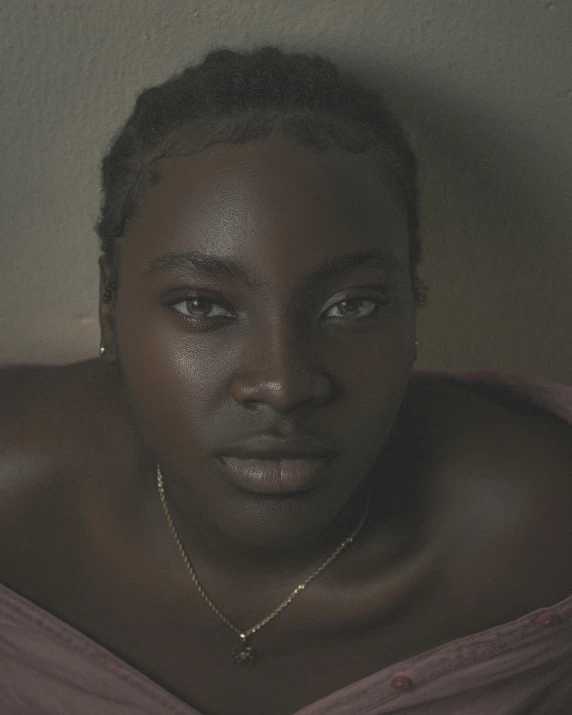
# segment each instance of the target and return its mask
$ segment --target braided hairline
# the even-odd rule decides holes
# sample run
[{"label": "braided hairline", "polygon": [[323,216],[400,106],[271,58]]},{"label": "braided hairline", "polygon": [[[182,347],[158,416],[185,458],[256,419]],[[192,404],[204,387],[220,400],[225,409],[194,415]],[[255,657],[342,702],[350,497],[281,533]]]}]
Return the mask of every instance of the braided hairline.
[{"label": "braided hairline", "polygon": [[220,50],[209,53],[201,64],[188,68],[159,86],[145,90],[138,98],[134,111],[116,138],[102,164],[103,202],[97,228],[102,252],[111,258],[115,257],[117,245],[144,189],[157,180],[156,164],[159,159],[198,151],[218,143],[241,143],[268,136],[275,131],[294,138],[319,151],[333,145],[352,152],[362,152],[372,148],[382,150],[383,164],[395,195],[406,211],[410,235],[410,259],[417,305],[422,305],[426,300],[424,283],[416,276],[416,267],[422,254],[418,235],[416,159],[401,130],[377,94],[355,84],[353,79],[342,78],[335,65],[318,56],[283,53],[275,48],[264,48],[249,53]]}]

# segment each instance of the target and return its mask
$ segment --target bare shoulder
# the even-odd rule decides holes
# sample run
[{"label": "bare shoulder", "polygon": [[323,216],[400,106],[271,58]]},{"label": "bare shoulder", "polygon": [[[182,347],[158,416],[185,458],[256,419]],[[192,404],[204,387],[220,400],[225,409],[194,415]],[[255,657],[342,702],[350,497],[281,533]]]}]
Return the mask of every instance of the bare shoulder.
[{"label": "bare shoulder", "polygon": [[473,603],[480,593],[484,599],[493,595],[500,609],[498,623],[572,595],[572,429],[572,425],[556,415],[513,401],[501,391],[489,390],[486,397],[439,379],[424,381],[425,406],[442,430],[440,467],[446,496],[443,505],[442,523],[448,531],[451,559],[455,564],[455,575],[459,583],[458,597]]},{"label": "bare shoulder", "polygon": [[[528,505],[537,518],[546,517],[548,522],[553,522],[559,513],[572,517],[572,424],[555,414],[504,393],[502,388],[489,388],[485,393],[443,383],[438,386],[448,410],[449,419],[445,420],[450,438],[447,442],[452,460],[461,460],[469,474],[489,482],[513,487],[532,498]],[[515,502],[511,511],[515,514],[518,506]]]},{"label": "bare shoulder", "polygon": [[113,388],[96,361],[87,361],[65,366],[18,366],[0,370],[0,544],[0,581],[16,582],[31,564],[36,564],[70,540],[70,533],[81,534],[81,524],[74,524],[78,497],[83,482],[95,468],[95,462],[109,451],[111,435],[118,435],[117,426],[121,421]]},{"label": "bare shoulder", "polygon": [[79,442],[86,433],[98,428],[101,409],[101,375],[91,360],[64,366],[17,366],[0,370],[0,447],[1,483],[5,488],[8,482],[25,483],[48,465],[55,469],[80,446]]}]

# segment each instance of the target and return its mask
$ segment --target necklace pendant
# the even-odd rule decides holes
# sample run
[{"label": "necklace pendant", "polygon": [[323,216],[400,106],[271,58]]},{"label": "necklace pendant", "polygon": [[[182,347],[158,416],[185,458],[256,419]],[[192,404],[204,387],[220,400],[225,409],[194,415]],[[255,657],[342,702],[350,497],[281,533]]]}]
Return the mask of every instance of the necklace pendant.
[{"label": "necklace pendant", "polygon": [[243,638],[241,645],[234,649],[232,654],[234,660],[237,665],[255,665],[257,661],[257,655],[256,651],[252,646],[248,645],[246,638]]}]

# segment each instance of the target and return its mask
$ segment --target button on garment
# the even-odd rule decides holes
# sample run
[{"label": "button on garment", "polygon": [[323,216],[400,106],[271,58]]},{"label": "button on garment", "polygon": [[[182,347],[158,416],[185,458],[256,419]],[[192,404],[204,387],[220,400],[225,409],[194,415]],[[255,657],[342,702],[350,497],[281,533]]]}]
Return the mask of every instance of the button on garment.
[{"label": "button on garment", "polygon": [[[510,622],[448,643],[372,674],[305,707],[293,715],[486,715],[572,715],[572,595],[564,601],[532,612]],[[133,667],[82,633],[9,588],[0,584],[0,715],[69,715],[77,713],[99,715],[200,715],[197,710],[171,694]],[[518,392],[523,396],[528,388],[531,399],[572,422],[572,386],[559,385],[542,380],[518,378]],[[492,377],[497,384],[504,380],[501,374],[483,373],[483,382]]]},{"label": "button on garment", "polygon": [[[572,601],[571,597],[547,610],[542,609],[500,626],[461,638],[370,675],[303,708],[292,715],[439,715],[446,713],[462,715],[572,715]],[[195,708],[177,698],[130,665],[88,637],[19,594],[0,584],[0,713],[30,715],[69,715],[76,713],[105,715],[201,715]]]},{"label": "button on garment", "polygon": [[537,619],[537,624],[548,627],[556,625],[562,621],[561,617],[557,614],[551,611],[547,611],[540,615]]},{"label": "button on garment", "polygon": [[404,673],[395,673],[391,678],[390,683],[392,688],[397,691],[401,691],[408,690],[413,687],[413,683],[411,679]]}]

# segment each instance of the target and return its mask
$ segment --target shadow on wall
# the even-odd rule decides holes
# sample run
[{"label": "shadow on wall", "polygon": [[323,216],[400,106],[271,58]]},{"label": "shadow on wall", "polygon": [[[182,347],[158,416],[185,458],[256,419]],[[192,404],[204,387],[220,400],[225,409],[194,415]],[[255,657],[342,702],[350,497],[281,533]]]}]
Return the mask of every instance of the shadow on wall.
[{"label": "shadow on wall", "polygon": [[[489,370],[535,375],[572,385],[572,348],[565,325],[572,324],[572,292],[569,288],[572,256],[563,243],[572,233],[572,179],[564,161],[558,162],[557,148],[548,156],[546,136],[528,135],[484,99],[480,105],[470,87],[443,85],[442,77],[429,82],[419,68],[380,67],[379,51],[366,58],[361,51],[351,58],[327,51],[325,55],[356,73],[372,86],[384,88],[397,115],[402,119],[420,158],[421,224],[424,259],[419,272],[430,288],[427,307],[419,313],[419,368],[462,371]],[[93,353],[85,357],[96,357],[99,329],[93,326]]]},{"label": "shadow on wall", "polygon": [[[572,212],[570,167],[565,165],[556,146],[556,156],[546,155],[547,135],[537,137],[525,134],[518,124],[510,123],[491,106],[479,105],[471,94],[456,91],[449,85],[428,85],[419,77],[391,74],[387,71],[360,69],[360,75],[372,86],[385,88],[398,116],[405,123],[407,131],[419,153],[421,172],[442,178],[446,187],[453,188],[457,202],[459,197],[459,182],[467,195],[468,209],[473,207],[481,220],[488,218],[497,225],[512,224],[511,234],[520,247],[526,248],[526,244],[537,245],[539,240],[537,229],[566,221],[572,224]],[[548,250],[563,238],[560,234],[542,235],[542,243]],[[454,196],[444,196],[425,183],[423,193],[449,200]]]},{"label": "shadow on wall", "polygon": [[[429,288],[426,317],[423,309],[418,316],[428,338],[420,330],[420,358],[427,358],[432,369],[499,369],[524,374],[534,374],[572,384],[572,348],[565,325],[572,324],[572,292],[569,288],[572,259],[568,237],[572,234],[572,178],[557,148],[547,154],[547,135],[528,135],[493,106],[479,105],[475,97],[450,86],[422,83],[420,78],[379,69],[378,59],[368,67],[359,67],[359,73],[371,86],[383,88],[411,138],[419,158],[421,219],[424,259],[419,271]],[[455,335],[462,337],[458,345],[451,342]]]}]

